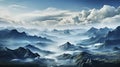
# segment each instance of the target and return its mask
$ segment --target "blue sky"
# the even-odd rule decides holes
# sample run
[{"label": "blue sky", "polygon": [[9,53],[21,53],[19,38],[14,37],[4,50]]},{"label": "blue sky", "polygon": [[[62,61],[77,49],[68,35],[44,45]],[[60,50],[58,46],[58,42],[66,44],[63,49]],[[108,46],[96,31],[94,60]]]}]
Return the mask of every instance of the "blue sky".
[{"label": "blue sky", "polygon": [[29,8],[28,10],[33,10],[37,9],[35,10],[39,9],[37,10],[42,9],[46,9],[44,8],[52,7],[61,9],[74,10],[79,10],[93,8],[100,8],[104,5],[108,5],[115,6],[115,7],[119,6],[120,2],[120,0],[2,0],[0,3],[0,5],[5,6],[13,4],[16,4],[25,6]]}]

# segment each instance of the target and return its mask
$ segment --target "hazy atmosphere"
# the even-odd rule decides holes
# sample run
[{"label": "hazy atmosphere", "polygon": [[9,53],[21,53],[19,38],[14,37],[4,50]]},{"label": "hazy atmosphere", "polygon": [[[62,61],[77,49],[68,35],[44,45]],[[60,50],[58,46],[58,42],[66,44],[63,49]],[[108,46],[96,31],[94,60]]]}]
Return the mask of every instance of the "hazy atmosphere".
[{"label": "hazy atmosphere", "polygon": [[107,67],[105,66],[112,67],[119,67],[120,65],[120,0],[0,0],[0,67],[23,67],[21,66],[28,67]]}]

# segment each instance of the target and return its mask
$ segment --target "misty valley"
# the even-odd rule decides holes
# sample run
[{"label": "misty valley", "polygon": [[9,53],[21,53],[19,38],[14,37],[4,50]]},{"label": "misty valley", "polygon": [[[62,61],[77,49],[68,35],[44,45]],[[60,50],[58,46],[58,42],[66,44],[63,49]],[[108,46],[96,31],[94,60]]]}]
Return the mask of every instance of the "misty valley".
[{"label": "misty valley", "polygon": [[114,29],[106,27],[100,28],[90,27],[92,28],[86,29],[67,29],[61,30],[57,29],[40,31],[38,35],[34,35],[28,34],[31,32],[22,31],[22,32],[18,29],[1,29],[0,32],[0,67],[42,67],[107,67],[105,66],[112,67],[119,67],[120,65],[120,26],[119,26]]},{"label": "misty valley", "polygon": [[120,0],[0,0],[0,67],[120,67]]}]

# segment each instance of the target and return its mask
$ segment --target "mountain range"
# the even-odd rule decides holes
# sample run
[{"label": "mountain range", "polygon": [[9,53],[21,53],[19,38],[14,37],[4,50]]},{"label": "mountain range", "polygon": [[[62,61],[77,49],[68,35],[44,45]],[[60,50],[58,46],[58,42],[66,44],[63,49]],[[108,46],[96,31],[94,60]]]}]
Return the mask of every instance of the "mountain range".
[{"label": "mountain range", "polygon": [[41,56],[37,53],[34,53],[28,49],[21,47],[18,48],[13,50],[6,47],[0,47],[0,61],[9,61],[13,59],[21,59],[34,58],[39,57]]},{"label": "mountain range", "polygon": [[21,40],[34,41],[42,41],[51,42],[53,41],[49,39],[36,36],[32,36],[28,35],[24,32],[19,32],[15,29],[11,30],[1,30],[0,33],[0,39],[4,40],[2,39],[8,39]]}]

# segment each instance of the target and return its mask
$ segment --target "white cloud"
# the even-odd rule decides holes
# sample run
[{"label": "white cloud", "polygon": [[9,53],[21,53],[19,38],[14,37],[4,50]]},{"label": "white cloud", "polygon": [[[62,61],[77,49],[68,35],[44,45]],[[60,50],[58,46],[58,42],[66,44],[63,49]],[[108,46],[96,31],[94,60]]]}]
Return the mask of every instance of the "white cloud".
[{"label": "white cloud", "polygon": [[8,8],[7,6],[6,8],[1,6],[0,9],[0,27],[14,27],[18,24],[20,23],[15,19],[17,18],[14,18],[14,14],[13,13],[15,12],[12,13]]},{"label": "white cloud", "polygon": [[[113,23],[118,24],[114,26],[117,26],[120,22],[119,23],[120,19],[120,7],[116,8],[112,6],[106,5],[104,5],[101,9],[97,9],[93,8],[95,9],[84,10],[76,12],[67,10],[63,10],[55,8],[48,8],[44,10],[38,10],[31,12],[21,14],[16,16],[12,16],[12,17],[11,16],[9,12],[10,11],[6,12],[3,11],[3,13],[0,11],[0,17],[2,14],[7,14],[3,16],[5,16],[9,15],[10,19],[8,20],[7,18],[6,22],[10,23],[13,26],[17,27],[20,26],[18,27],[31,28],[37,29],[44,28],[54,28],[58,27],[56,28],[63,27],[69,27],[67,26],[72,27],[73,25],[73,27],[77,26],[80,27],[80,25],[87,25],[83,27],[85,27],[89,25],[96,24],[94,23],[101,24],[100,26],[112,26],[109,24],[115,24]],[[22,8],[26,8],[23,6],[13,5],[10,7],[13,7],[18,8],[16,7]]]},{"label": "white cloud", "polygon": [[9,8],[18,9],[23,9],[28,8],[22,5],[14,4],[13,4],[8,6]]},{"label": "white cloud", "polygon": [[6,15],[6,17],[10,15],[11,13],[6,9],[1,7],[0,10],[0,17],[5,17]]}]

